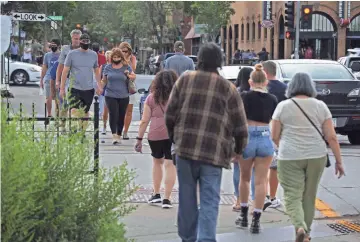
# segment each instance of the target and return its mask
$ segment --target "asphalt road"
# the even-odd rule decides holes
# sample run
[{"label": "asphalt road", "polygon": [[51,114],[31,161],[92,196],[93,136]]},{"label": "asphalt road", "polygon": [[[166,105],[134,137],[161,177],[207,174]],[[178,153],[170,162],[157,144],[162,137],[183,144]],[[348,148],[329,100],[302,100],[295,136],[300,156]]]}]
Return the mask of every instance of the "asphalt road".
[{"label": "asphalt road", "polygon": [[[360,215],[360,184],[359,180],[360,168],[360,146],[354,146],[349,143],[347,137],[343,136],[338,136],[341,146],[341,150],[346,171],[346,176],[340,180],[335,177],[333,164],[332,167],[325,169],[318,192],[318,199],[327,205],[321,205],[317,206],[316,219],[323,219],[327,217],[351,217]],[[134,182],[142,188],[131,200],[136,203],[145,203],[151,191],[152,187],[152,178],[151,176],[152,160],[149,147],[144,139],[144,149],[142,154],[136,153],[133,148],[136,141],[135,139],[139,126],[139,112],[138,105],[134,105],[133,121],[129,131],[130,140],[123,141],[122,145],[114,146],[111,143],[111,137],[109,131],[107,135],[101,135],[100,156],[101,165],[105,167],[110,167],[117,166],[127,160],[130,169],[135,169],[137,176]],[[36,85],[29,85],[25,86],[11,86],[11,91],[16,98],[10,100],[12,108],[18,110],[21,102],[25,110],[30,114],[32,103],[35,103],[35,109],[38,116],[44,116],[44,97],[39,96],[39,87]],[[222,205],[229,205],[233,202],[232,197],[233,192],[232,175],[232,170],[224,170],[221,189],[222,195]],[[144,221],[143,226],[138,218],[132,222],[130,215],[127,221],[128,226],[134,226],[140,224],[136,231],[130,234],[136,238],[137,232],[150,227],[149,223]],[[137,88],[148,88],[152,79],[153,78],[139,75],[137,81]],[[177,182],[173,194],[173,201],[177,203]],[[279,188],[277,196],[282,200],[283,195],[281,187]],[[168,218],[164,223],[172,223],[173,219]],[[334,165],[334,158],[330,150],[330,157]],[[136,93],[136,99],[139,101],[141,95]],[[164,229],[159,227],[163,233],[168,233]],[[233,229],[228,229],[223,232],[232,232]],[[150,230],[156,230],[155,225]],[[329,215],[329,210],[334,211]],[[174,229],[172,226],[169,232]],[[285,209],[279,208],[280,211]],[[271,216],[268,221],[271,221]],[[141,211],[148,211],[146,209]]]}]

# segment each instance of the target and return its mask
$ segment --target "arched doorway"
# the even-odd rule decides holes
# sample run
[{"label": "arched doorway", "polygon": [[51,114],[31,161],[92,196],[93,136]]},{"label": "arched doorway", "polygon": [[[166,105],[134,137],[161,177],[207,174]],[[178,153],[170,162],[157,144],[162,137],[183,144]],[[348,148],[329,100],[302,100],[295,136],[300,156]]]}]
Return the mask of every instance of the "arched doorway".
[{"label": "arched doorway", "polygon": [[283,59],[285,58],[284,47],[285,49],[285,44],[284,40],[285,38],[284,23],[284,19],[282,15],[281,15],[279,19],[279,44],[278,55],[278,59]]},{"label": "arched doorway", "polygon": [[347,35],[346,33],[347,38],[346,45],[346,49],[356,48],[360,48],[360,14],[354,16],[351,21],[350,24],[347,29]]},{"label": "arched doorway", "polygon": [[310,45],[314,51],[314,58],[319,59],[337,59],[337,26],[332,18],[328,14],[321,12],[314,12],[312,15],[312,19],[311,28],[307,29],[300,29],[300,48],[305,48]]},{"label": "arched doorway", "polygon": [[229,62],[227,63],[231,64],[232,56],[232,47],[233,37],[232,30],[232,26],[230,26],[229,29],[229,39],[228,37],[229,41],[229,53],[228,60]]}]

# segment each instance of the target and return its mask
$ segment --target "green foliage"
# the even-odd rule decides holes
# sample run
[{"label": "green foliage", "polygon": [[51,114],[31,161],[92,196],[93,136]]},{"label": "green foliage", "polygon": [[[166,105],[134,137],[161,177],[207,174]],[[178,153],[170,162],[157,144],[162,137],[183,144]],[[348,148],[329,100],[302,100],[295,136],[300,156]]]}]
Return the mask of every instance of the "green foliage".
[{"label": "green foliage", "polygon": [[190,3],[192,4],[184,9],[190,14],[195,17],[195,23],[200,24],[206,24],[205,30],[208,34],[212,41],[214,41],[220,30],[222,26],[226,25],[229,23],[231,16],[235,14],[235,10],[230,5],[234,2],[226,1],[195,1]]},{"label": "green foliage", "polygon": [[6,122],[5,107],[1,113],[1,201],[2,241],[32,241],[45,242],[65,241],[80,242],[87,241],[128,241],[125,237],[125,226],[118,221],[135,208],[127,203],[127,201],[136,188],[133,183],[135,172],[127,170],[127,163],[108,170],[100,168],[97,180],[88,171],[93,169],[93,140],[91,135],[84,140],[83,133],[56,136],[55,128],[48,128],[48,132],[35,132],[35,137],[32,128],[32,121],[20,122],[17,117],[12,121]]}]

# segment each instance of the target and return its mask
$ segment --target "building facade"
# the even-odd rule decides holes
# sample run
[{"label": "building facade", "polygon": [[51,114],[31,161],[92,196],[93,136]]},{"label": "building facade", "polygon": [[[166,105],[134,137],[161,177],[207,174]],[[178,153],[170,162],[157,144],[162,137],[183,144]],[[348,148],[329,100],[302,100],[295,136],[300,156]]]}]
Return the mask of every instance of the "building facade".
[{"label": "building facade", "polygon": [[[222,28],[221,32],[222,46],[226,53],[228,63],[237,49],[243,50],[254,49],[257,53],[265,46],[272,59],[285,59],[290,57],[294,49],[294,40],[289,40],[285,38],[286,27],[284,27],[285,9],[285,1],[258,1],[254,2],[244,1],[237,1],[232,4],[236,14],[232,16],[228,26]],[[336,59],[345,55],[348,48],[353,48],[360,47],[360,2],[354,1],[301,1],[302,5],[313,5],[312,26],[310,29],[300,29],[300,45],[309,45],[315,50],[316,58],[327,59]],[[269,16],[275,25],[271,28],[266,28],[262,27],[263,19],[266,19],[264,10],[267,6],[271,8]],[[341,25],[342,19],[349,19],[350,24],[345,27]]]}]

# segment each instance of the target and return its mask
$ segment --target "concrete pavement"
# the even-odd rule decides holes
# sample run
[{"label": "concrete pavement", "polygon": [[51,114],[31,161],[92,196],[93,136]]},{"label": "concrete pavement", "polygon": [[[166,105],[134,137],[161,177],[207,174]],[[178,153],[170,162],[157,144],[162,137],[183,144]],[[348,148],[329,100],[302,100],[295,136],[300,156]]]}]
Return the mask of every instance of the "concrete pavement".
[{"label": "concrete pavement", "polygon": [[[138,210],[123,219],[128,229],[128,236],[139,241],[156,241],[177,239],[177,229],[174,225],[176,216],[177,191],[178,185],[175,185],[172,199],[175,204],[174,209],[166,210],[145,204],[152,191],[152,180],[151,176],[152,160],[146,140],[144,140],[144,150],[143,154],[136,153],[133,148],[139,125],[139,107],[135,104],[132,125],[129,132],[130,140],[124,141],[122,145],[115,146],[111,145],[111,134],[100,135],[101,142],[100,149],[100,161],[102,166],[107,167],[117,166],[127,160],[130,168],[135,170],[137,174],[135,182],[140,188],[129,201],[139,205]],[[347,220],[354,222],[359,221],[360,201],[360,184],[358,176],[360,169],[360,146],[351,146],[345,136],[339,136],[347,176],[339,180],[334,176],[334,166],[325,170],[318,193],[316,220],[313,227],[315,241],[360,241],[359,233],[353,233],[349,235],[342,233],[338,234],[326,224],[343,223]],[[261,218],[264,230],[260,236],[249,236],[247,232],[235,228],[234,221],[237,214],[231,211],[231,206],[235,200],[233,196],[232,170],[224,170],[221,191],[221,202],[218,226],[219,241],[291,241],[293,237],[291,224],[282,207],[275,209],[268,209]],[[42,117],[44,112],[43,106],[44,102],[43,97],[39,97],[38,87],[34,86],[16,87],[12,85],[11,90],[16,97],[11,101],[16,110],[20,102],[24,104],[25,110],[31,110],[31,103],[36,102],[36,110]],[[360,233],[360,226],[355,224],[348,224],[343,228],[347,229],[352,228]],[[279,188],[277,196],[282,199],[282,189]],[[285,234],[280,238],[275,236],[279,234]],[[330,151],[330,156],[334,164],[333,156]],[[145,83],[144,87],[149,84]]]}]

